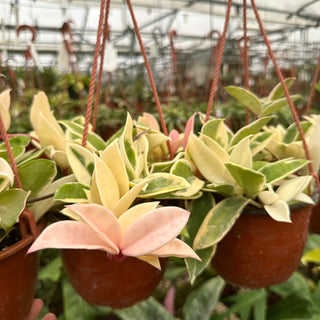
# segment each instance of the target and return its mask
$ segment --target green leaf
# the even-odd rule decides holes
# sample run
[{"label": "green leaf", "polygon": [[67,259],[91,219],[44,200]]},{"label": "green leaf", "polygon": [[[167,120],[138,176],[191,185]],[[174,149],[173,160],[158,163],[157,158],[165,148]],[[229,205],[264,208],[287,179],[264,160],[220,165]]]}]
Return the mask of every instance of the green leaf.
[{"label": "green leaf", "polygon": [[284,159],[276,162],[268,163],[258,172],[260,172],[264,175],[266,179],[266,183],[268,183],[272,184],[287,177],[291,174],[294,173],[303,167],[308,164],[309,161],[304,159]]},{"label": "green leaf", "polygon": [[310,298],[310,297],[304,295],[300,293],[291,293],[278,303],[268,308],[267,317],[268,320],[318,320],[320,316],[319,306],[316,306]]},{"label": "green leaf", "polygon": [[[272,114],[273,114],[278,111],[282,108],[288,106],[288,102],[287,97],[276,100],[275,100],[270,103],[269,103],[264,107],[262,112],[260,116],[266,116]],[[299,95],[292,95],[291,97],[292,101],[295,101],[301,98],[303,98]]]},{"label": "green leaf", "polygon": [[27,162],[19,167],[18,170],[23,189],[27,191],[31,191],[30,197],[33,198],[38,195],[43,190],[51,184],[57,174],[57,170],[54,162],[50,160],[44,159],[38,159]]},{"label": "green leaf", "polygon": [[250,198],[254,198],[259,192],[263,190],[266,180],[265,176],[261,173],[230,162],[226,162],[225,165],[233,177],[242,189],[245,195]]},{"label": "green leaf", "polygon": [[202,126],[201,133],[209,137],[215,141],[221,146],[224,148],[228,145],[228,135],[226,127],[223,119],[211,119]]},{"label": "green leaf", "polygon": [[61,277],[63,264],[62,263],[61,256],[54,258],[50,263],[40,269],[38,276],[38,279],[41,280],[50,280],[54,282],[57,282],[60,278]]},{"label": "green leaf", "polygon": [[239,142],[244,138],[251,135],[258,133],[273,117],[271,116],[267,117],[264,117],[260,118],[253,122],[243,127],[239,130],[237,132],[233,137],[231,141],[231,146],[235,145]]},{"label": "green leaf", "polygon": [[260,100],[254,94],[247,90],[243,88],[234,86],[227,86],[229,87],[225,87],[225,89],[229,95],[230,95],[249,109],[256,115],[260,115],[262,111],[262,104]]},{"label": "green leaf", "polygon": [[184,159],[180,159],[175,162],[170,171],[171,174],[182,177],[183,178],[190,184],[188,188],[183,189],[176,192],[173,194],[177,197],[180,197],[184,199],[191,198],[195,195],[199,194],[200,191],[204,184],[204,181],[201,180],[194,175],[192,170],[191,165],[188,161]]},{"label": "green leaf", "polygon": [[[89,130],[87,139],[87,143],[91,146],[96,150],[104,150],[106,146],[106,144],[100,136],[90,131]],[[74,134],[82,139],[83,133],[84,130],[83,125],[78,124],[75,122],[67,120],[60,121],[61,125],[62,124]]]},{"label": "green leaf", "polygon": [[84,202],[88,202],[87,196],[86,195],[85,190],[90,190],[90,188],[86,185],[76,182],[70,182],[72,183],[67,183],[58,188],[54,196],[55,201],[56,200],[60,200],[66,202],[77,202],[75,203]]},{"label": "green leaf", "polygon": [[213,192],[217,193],[226,198],[229,197],[240,195],[242,195],[242,189],[238,186],[234,184],[224,183],[222,184],[208,184],[205,186],[204,186],[202,190],[204,191]]},{"label": "green leaf", "polygon": [[25,207],[28,194],[27,192],[21,189],[10,189],[0,193],[0,223],[1,227],[7,231],[11,229],[16,222],[20,214],[21,214]]},{"label": "green leaf", "polygon": [[200,261],[190,258],[186,258],[184,259],[186,264],[189,276],[190,283],[193,284],[198,276],[209,266],[214,255],[216,248],[216,246],[212,246],[207,248],[196,250],[196,252],[200,258],[202,260]]},{"label": "green leaf", "polygon": [[292,293],[296,293],[300,292],[304,295],[307,295],[309,291],[309,286],[306,280],[302,275],[297,272],[294,272],[293,274],[286,282],[271,286],[271,287],[268,288],[273,292],[282,297],[285,297]]},{"label": "green leaf", "polygon": [[[281,98],[285,96],[285,94],[281,82],[279,82],[272,90],[269,95],[268,98],[268,100],[276,100]],[[292,77],[290,78],[283,79],[287,87],[290,88],[292,82],[296,79]]]},{"label": "green leaf", "polygon": [[125,320],[149,320],[153,319],[158,320],[174,320],[174,316],[169,313],[159,302],[152,297],[140,303],[128,308],[116,310],[113,311],[120,319]]},{"label": "green leaf", "polygon": [[188,209],[191,211],[190,216],[187,224],[187,228],[190,239],[186,242],[191,245],[192,245],[194,239],[199,229],[205,218],[210,211],[215,205],[215,201],[211,193],[203,193],[203,195],[199,198],[191,202],[191,206]]},{"label": "green leaf", "polygon": [[[26,147],[30,142],[30,138],[26,136],[17,136],[9,139],[10,144],[11,148],[15,148]],[[1,150],[5,151],[6,149],[5,143],[3,141],[0,145],[0,150],[3,151]]]},{"label": "green leaf", "polygon": [[216,305],[219,300],[221,293],[225,283],[223,279],[219,277],[216,277],[207,281],[198,288],[191,293],[188,297],[183,308],[184,320],[209,320],[212,312]]},{"label": "green leaf", "polygon": [[223,200],[214,206],[212,210],[210,210],[200,227],[198,232],[195,238],[193,246],[194,249],[201,249],[206,248],[212,246],[222,239],[224,235],[228,232],[248,202],[248,199],[241,197],[231,197]]},{"label": "green leaf", "polygon": [[[21,156],[22,155],[23,155],[25,151],[25,147],[23,146],[18,146],[13,148],[12,149],[11,147],[14,158],[18,160]],[[8,159],[7,151],[5,150],[0,150],[0,157],[4,158],[5,160],[9,162],[9,157]]]},{"label": "green leaf", "polygon": [[273,134],[268,132],[260,132],[253,136],[253,137],[251,140],[250,147],[252,155],[253,156],[255,156],[257,154],[267,146],[272,139],[273,138]]},{"label": "green leaf", "polygon": [[64,312],[65,320],[95,320],[96,313],[93,307],[83,300],[75,291],[70,283],[65,279],[62,284],[62,288],[64,307]]},{"label": "green leaf", "polygon": [[[285,134],[283,138],[283,143],[288,144],[292,143],[293,141],[297,141],[301,140],[296,123],[292,123],[287,129]],[[301,121],[303,122],[300,122],[301,127],[304,134],[307,132],[310,127],[312,127],[312,123],[305,121]]]},{"label": "green leaf", "polygon": [[227,299],[228,301],[233,303],[229,309],[228,314],[233,313],[239,313],[242,320],[249,320],[250,315],[250,311],[253,309],[255,317],[253,318],[256,320],[263,320],[268,319],[265,314],[266,308],[266,303],[267,295],[265,289],[261,289],[259,290],[253,290],[245,291],[242,293],[232,296]]},{"label": "green leaf", "polygon": [[43,149],[36,150],[34,149],[24,152],[24,154],[20,156],[17,162],[17,165],[18,167],[23,165],[24,164],[29,161],[38,159],[40,156],[44,154],[47,149],[48,148],[41,148]]}]

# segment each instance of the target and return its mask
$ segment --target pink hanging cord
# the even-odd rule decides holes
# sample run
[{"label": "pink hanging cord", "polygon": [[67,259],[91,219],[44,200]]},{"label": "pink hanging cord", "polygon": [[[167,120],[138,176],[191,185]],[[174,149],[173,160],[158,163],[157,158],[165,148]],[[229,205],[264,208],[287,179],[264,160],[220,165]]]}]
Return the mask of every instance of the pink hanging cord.
[{"label": "pink hanging cord", "polygon": [[315,71],[314,76],[311,87],[310,91],[306,108],[305,113],[307,115],[308,115],[310,110],[313,97],[316,83],[317,83],[320,69],[320,53],[319,55],[318,62]]},{"label": "pink hanging cord", "polygon": [[[92,107],[94,96],[95,85],[97,70],[98,61],[100,49],[102,31],[103,27],[104,17],[105,12],[106,0],[102,0],[101,3],[98,29],[96,41],[93,64],[90,82],[89,92],[86,113],[85,122],[82,141],[82,146],[85,147],[87,143],[88,134],[91,115],[92,111]],[[107,1],[110,3],[110,0]]]},{"label": "pink hanging cord", "polygon": [[[167,136],[168,136],[168,132],[164,118],[159,98],[154,80],[151,70],[151,69],[147,56],[146,51],[143,44],[139,28],[136,20],[131,2],[131,0],[127,0],[128,7],[131,15],[132,20],[134,25],[135,31],[141,50],[145,63],[151,87],[155,100],[163,133]],[[173,158],[174,155],[173,155],[171,147],[169,143],[168,142],[168,147],[171,158]]]},{"label": "pink hanging cord", "polygon": [[280,81],[282,86],[289,105],[295,122],[302,141],[303,146],[305,151],[306,159],[310,160],[309,167],[310,175],[314,176],[317,186],[318,190],[320,191],[320,184],[318,175],[314,172],[309,150],[307,144],[296,110],[287,87],[285,83],[284,78],[281,72],[279,67],[275,56],[271,47],[271,45],[264,28],[256,5],[254,0],[251,0],[252,7],[254,11],[259,27],[265,43],[268,49],[269,55],[272,60],[278,77]]},{"label": "pink hanging cord", "polygon": [[226,15],[223,33],[222,32],[221,41],[219,47],[218,55],[216,64],[215,71],[211,87],[209,99],[208,104],[205,121],[207,122],[209,120],[212,109],[213,103],[215,96],[218,80],[221,66],[222,62],[223,54],[226,38],[229,23],[230,17],[230,13],[232,2],[232,0],[228,0]]},{"label": "pink hanging cord", "polygon": [[92,131],[94,132],[96,128],[96,124],[97,120],[98,110],[100,99],[101,88],[103,71],[103,66],[105,51],[106,41],[109,40],[110,32],[109,23],[108,25],[108,20],[110,8],[110,1],[107,1],[105,16],[102,45],[100,56],[100,63],[98,79],[97,84],[96,95],[93,113],[92,124]]}]

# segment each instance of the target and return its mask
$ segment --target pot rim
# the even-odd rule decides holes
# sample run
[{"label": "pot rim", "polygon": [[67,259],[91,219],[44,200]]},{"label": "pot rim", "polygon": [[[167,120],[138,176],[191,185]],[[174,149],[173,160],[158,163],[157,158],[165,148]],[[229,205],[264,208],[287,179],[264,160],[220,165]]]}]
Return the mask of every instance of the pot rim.
[{"label": "pot rim", "polygon": [[0,253],[0,261],[1,261],[13,255],[21,250],[25,248],[29,245],[34,241],[34,239],[33,235],[30,234],[28,235],[14,244],[7,248],[2,250]]},{"label": "pot rim", "polygon": [[[241,216],[242,214],[249,215],[263,215],[268,214],[267,212],[263,207],[259,208],[252,206],[246,206],[244,210],[241,212]],[[290,211],[291,212],[294,210],[299,210],[297,209],[303,208],[309,206],[314,206],[311,204],[302,202],[299,202],[289,205]]]}]

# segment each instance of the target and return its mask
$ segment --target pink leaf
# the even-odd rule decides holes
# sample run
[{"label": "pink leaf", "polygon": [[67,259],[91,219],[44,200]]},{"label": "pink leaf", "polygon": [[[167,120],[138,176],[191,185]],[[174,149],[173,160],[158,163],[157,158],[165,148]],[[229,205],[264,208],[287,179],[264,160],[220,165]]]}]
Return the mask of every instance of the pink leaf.
[{"label": "pink leaf", "polygon": [[167,294],[164,301],[164,306],[167,310],[169,312],[172,314],[174,314],[175,304],[175,300],[176,290],[175,286],[171,286],[167,293]]},{"label": "pink leaf", "polygon": [[106,242],[97,235],[89,226],[84,223],[76,221],[62,221],[60,222],[54,223],[47,227],[40,235],[29,249],[28,252],[29,253],[42,249],[48,248],[67,249],[99,249],[104,250],[112,254],[118,254],[119,250],[116,246]]},{"label": "pink leaf", "polygon": [[188,120],[186,124],[184,135],[183,148],[185,150],[187,146],[189,137],[191,133],[194,129],[194,119],[196,115],[196,113],[194,113]]},{"label": "pink leaf", "polygon": [[167,257],[172,256],[184,258],[185,257],[193,258],[198,260],[201,261],[200,257],[194,252],[192,248],[182,241],[176,238],[175,238],[160,248],[149,254],[151,255],[155,255],[161,257]]},{"label": "pink leaf", "polygon": [[122,235],[121,231],[121,227],[115,215],[107,208],[97,204],[75,204],[67,206],[66,207],[78,214],[88,225],[91,228],[102,238],[107,242],[116,246],[119,247]]},{"label": "pink leaf", "polygon": [[120,248],[123,254],[129,256],[136,256],[145,255],[150,253],[165,245],[167,243],[176,237],[181,231],[187,222],[190,214],[189,212],[178,207],[163,207],[151,211],[138,218],[128,228],[124,234],[120,246]]},{"label": "pink leaf", "polygon": [[160,128],[158,123],[156,119],[152,114],[144,112],[142,117],[140,117],[139,116],[138,121],[144,124],[150,128],[156,130],[156,131],[160,131]]},{"label": "pink leaf", "polygon": [[171,140],[169,140],[169,145],[170,143],[171,149],[173,154],[176,154],[179,148],[183,143],[183,142],[178,131],[174,129],[170,132],[169,136]]}]

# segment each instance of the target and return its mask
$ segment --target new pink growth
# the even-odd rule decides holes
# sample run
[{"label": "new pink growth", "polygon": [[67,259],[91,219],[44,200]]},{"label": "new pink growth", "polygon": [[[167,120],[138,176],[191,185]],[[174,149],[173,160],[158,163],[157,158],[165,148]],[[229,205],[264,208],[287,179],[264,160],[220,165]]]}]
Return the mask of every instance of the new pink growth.
[{"label": "new pink growth", "polygon": [[152,210],[144,214],[135,220],[122,234],[120,222],[110,210],[98,204],[75,204],[67,207],[71,210],[78,216],[80,221],[63,221],[55,223],[45,229],[30,248],[28,252],[33,252],[44,248],[75,249],[98,249],[103,250],[113,255],[135,256],[134,257],[147,255],[189,257],[200,259],[190,247],[180,240],[176,239],[187,222],[189,217],[189,212],[183,209],[176,207],[163,207]]}]

